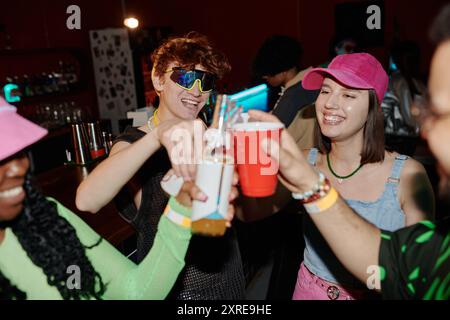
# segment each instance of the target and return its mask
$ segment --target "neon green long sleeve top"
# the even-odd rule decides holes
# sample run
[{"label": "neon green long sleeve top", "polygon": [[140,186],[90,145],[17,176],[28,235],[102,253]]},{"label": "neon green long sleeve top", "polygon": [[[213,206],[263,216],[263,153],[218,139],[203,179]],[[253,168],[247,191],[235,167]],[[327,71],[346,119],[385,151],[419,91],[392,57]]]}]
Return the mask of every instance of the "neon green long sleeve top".
[{"label": "neon green long sleeve top", "polygon": [[[177,225],[170,221],[164,214],[160,220],[153,246],[144,260],[138,266],[121,254],[118,250],[105,240],[101,241],[100,244],[90,249],[86,249],[87,256],[96,271],[101,275],[103,282],[108,285],[103,299],[162,299],[166,297],[184,266],[184,260],[191,236],[191,230]],[[7,227],[4,239],[0,245],[0,269],[10,282],[26,293],[28,299],[49,299],[54,300],[62,298],[57,288],[48,284],[46,276],[41,268],[33,264],[27,254],[21,246],[11,229]],[[48,199],[57,203],[57,208],[59,215],[65,218],[75,229],[78,237],[84,246],[90,246],[98,242],[100,236],[75,214],[53,199]],[[172,197],[168,203],[175,211],[190,218],[191,212],[177,203]]]}]

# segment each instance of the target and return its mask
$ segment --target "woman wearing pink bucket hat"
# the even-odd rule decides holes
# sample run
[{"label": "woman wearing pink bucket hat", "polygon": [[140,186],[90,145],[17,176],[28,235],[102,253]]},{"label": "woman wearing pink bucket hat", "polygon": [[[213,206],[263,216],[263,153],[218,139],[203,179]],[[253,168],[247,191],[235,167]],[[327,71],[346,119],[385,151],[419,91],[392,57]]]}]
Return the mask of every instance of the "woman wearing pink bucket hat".
[{"label": "woman wearing pink bucket hat", "polygon": [[[327,68],[314,68],[306,74],[302,83],[305,89],[321,90],[315,104],[317,119],[320,128],[318,148],[303,151],[310,164],[320,171],[358,214],[378,227],[393,231],[427,218],[426,213],[434,212],[434,202],[432,189],[424,168],[419,162],[402,155],[384,150],[384,121],[380,105],[388,85],[388,76],[379,62],[369,53],[354,53],[336,56]],[[305,247],[304,260],[299,271],[293,299],[329,299],[336,300],[373,298],[372,293],[347,271],[334,255],[326,242],[309,217],[305,215],[304,228]]]},{"label": "woman wearing pink bucket hat", "polygon": [[135,265],[95,232],[78,217],[53,199],[45,198],[33,187],[28,173],[29,161],[23,150],[46,135],[47,131],[18,115],[15,108],[9,105],[0,96],[0,300],[12,299],[162,299],[168,294],[184,265],[184,258],[191,238],[189,206],[192,198],[198,199],[201,195],[193,183],[186,183],[178,196],[170,199],[164,214],[160,220],[154,244],[147,256],[139,265]]}]

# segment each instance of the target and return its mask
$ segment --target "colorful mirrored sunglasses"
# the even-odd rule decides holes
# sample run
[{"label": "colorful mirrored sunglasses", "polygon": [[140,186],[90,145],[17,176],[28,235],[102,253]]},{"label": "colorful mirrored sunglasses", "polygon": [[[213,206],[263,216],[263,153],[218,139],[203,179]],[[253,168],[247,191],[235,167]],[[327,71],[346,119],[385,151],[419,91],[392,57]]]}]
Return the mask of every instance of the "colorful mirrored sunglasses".
[{"label": "colorful mirrored sunglasses", "polygon": [[177,84],[177,85],[186,90],[192,90],[197,81],[199,84],[199,89],[201,93],[207,93],[213,90],[215,86],[216,77],[212,74],[208,72],[197,70],[187,70],[180,67],[175,67],[165,72],[172,72],[169,78]]}]

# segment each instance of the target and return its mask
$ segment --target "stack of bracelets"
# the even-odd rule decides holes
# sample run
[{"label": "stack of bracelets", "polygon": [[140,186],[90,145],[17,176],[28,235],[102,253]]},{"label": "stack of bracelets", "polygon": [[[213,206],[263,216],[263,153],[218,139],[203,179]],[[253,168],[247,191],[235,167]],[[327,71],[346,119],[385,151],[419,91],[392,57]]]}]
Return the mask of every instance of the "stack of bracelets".
[{"label": "stack of bracelets", "polygon": [[304,206],[307,212],[311,214],[318,213],[326,210],[335,204],[338,198],[338,194],[336,190],[332,187],[329,181],[323,173],[319,172],[319,180],[312,190],[302,193],[292,193],[293,198],[300,201]]}]

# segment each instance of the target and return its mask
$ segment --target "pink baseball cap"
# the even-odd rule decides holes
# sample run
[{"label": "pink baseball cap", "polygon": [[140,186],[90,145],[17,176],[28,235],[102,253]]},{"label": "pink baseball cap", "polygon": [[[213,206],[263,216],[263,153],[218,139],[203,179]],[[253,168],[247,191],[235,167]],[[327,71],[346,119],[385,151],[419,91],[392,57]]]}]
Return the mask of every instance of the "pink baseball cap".
[{"label": "pink baseball cap", "polygon": [[315,68],[306,73],[302,81],[303,88],[310,90],[316,90],[321,88],[324,78],[328,75],[330,75],[344,85],[356,89],[374,89],[377,95],[380,105],[387,90],[389,79],[387,74],[378,60],[368,53],[353,53],[351,54],[345,54],[336,56],[331,62],[327,68]]},{"label": "pink baseball cap", "polygon": [[47,130],[31,122],[18,114],[16,108],[7,103],[1,96],[0,98],[0,161],[5,159],[11,156],[39,140],[47,134]]}]

